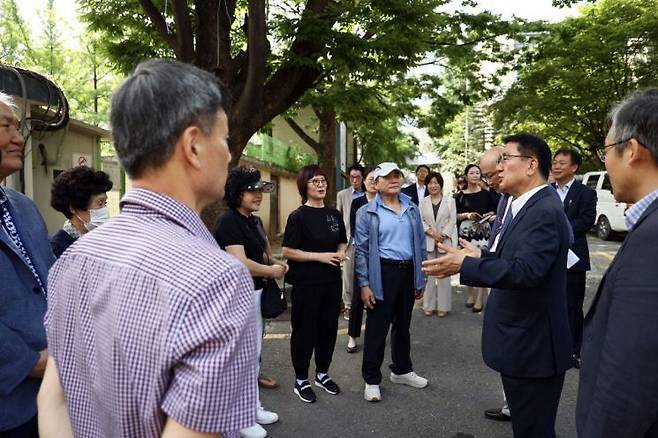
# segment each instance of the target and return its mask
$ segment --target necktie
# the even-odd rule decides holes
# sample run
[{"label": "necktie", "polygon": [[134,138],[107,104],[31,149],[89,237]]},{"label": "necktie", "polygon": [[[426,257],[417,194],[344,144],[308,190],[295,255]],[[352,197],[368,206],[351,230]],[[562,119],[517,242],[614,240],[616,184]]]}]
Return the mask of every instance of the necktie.
[{"label": "necktie", "polygon": [[511,208],[510,208],[504,218],[501,226],[500,229],[497,234],[500,236],[499,241],[503,238],[504,234],[505,231],[512,221],[513,217],[512,213]]}]

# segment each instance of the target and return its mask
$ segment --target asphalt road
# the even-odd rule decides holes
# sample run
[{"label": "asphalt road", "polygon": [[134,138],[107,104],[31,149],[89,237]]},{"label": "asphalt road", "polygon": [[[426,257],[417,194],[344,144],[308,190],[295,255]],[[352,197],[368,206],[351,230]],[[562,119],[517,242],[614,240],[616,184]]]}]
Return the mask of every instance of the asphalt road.
[{"label": "asphalt road", "polygon": [[[332,396],[315,387],[318,400],[312,404],[302,403],[292,391],[294,375],[290,361],[289,344],[289,317],[286,313],[268,324],[263,353],[262,373],[273,377],[280,383],[280,387],[272,390],[260,389],[263,406],[280,414],[280,422],[266,427],[271,437],[394,437],[398,438],[411,437],[485,438],[512,437],[511,424],[491,421],[483,418],[483,410],[501,405],[502,397],[498,374],[486,367],[482,360],[480,349],[482,316],[472,312],[464,306],[465,295],[461,287],[455,286],[453,290],[453,310],[447,318],[426,317],[419,308],[415,308],[412,323],[412,356],[415,372],[429,379],[429,386],[421,390],[391,383],[388,379],[388,349],[382,371],[385,377],[381,386],[383,401],[371,404],[363,399],[363,382],[360,375],[361,352],[351,355],[346,353],[346,322],[341,318],[337,343],[330,374],[341,387],[342,394]],[[590,250],[593,268],[588,276],[585,309],[587,309],[603,274],[620,245],[620,241],[604,242],[590,235]],[[575,437],[575,408],[578,380],[578,370],[569,370],[566,377],[557,419],[556,428],[559,438]],[[315,370],[312,363],[310,374]]]}]

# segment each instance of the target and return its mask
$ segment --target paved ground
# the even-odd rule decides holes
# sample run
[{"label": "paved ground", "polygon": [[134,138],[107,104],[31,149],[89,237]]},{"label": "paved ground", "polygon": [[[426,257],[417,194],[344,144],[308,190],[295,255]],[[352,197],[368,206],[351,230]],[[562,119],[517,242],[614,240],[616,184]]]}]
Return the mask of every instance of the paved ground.
[{"label": "paved ground", "polygon": [[[363,400],[363,382],[360,376],[361,352],[351,355],[346,353],[346,322],[341,319],[338,339],[330,374],[340,385],[343,392],[335,397],[317,389],[318,401],[313,404],[302,403],[292,392],[294,378],[289,353],[289,315],[285,314],[268,324],[263,356],[263,373],[277,379],[282,386],[273,390],[261,389],[261,398],[264,406],[279,413],[281,419],[277,424],[267,427],[270,437],[397,437],[499,438],[512,436],[510,423],[498,423],[484,419],[482,414],[485,409],[499,406],[502,398],[498,375],[483,364],[480,351],[481,315],[471,313],[464,305],[465,296],[461,287],[455,287],[453,294],[453,311],[447,318],[425,317],[419,308],[415,310],[412,325],[412,355],[415,371],[429,379],[429,387],[420,390],[392,384],[386,377],[381,386],[383,400],[378,403],[369,403]],[[565,438],[575,437],[574,418],[578,379],[577,370],[571,370],[567,373],[556,425],[558,436]],[[590,235],[590,250],[592,257],[593,269],[589,275],[585,308],[587,309],[602,275],[620,245],[620,241],[604,242]]]}]

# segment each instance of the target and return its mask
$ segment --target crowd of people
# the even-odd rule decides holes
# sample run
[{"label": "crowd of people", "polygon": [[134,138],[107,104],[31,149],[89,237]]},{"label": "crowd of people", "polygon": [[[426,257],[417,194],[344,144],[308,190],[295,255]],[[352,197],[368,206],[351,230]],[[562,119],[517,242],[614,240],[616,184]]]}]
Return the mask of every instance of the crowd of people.
[{"label": "crowd of people", "polygon": [[[416,183],[403,188],[404,173],[396,163],[384,162],[369,170],[353,165],[348,171],[351,186],[337,194],[337,209],[327,205],[328,178],[318,165],[305,166],[298,174],[297,185],[302,204],[288,216],[282,247],[283,260],[275,259],[258,213],[264,195],[275,188],[251,166],[230,169],[226,90],[210,73],[176,61],[154,60],[141,63],[113,96],[110,124],[117,153],[134,186],[121,200],[121,214],[108,221],[106,192],[113,186],[106,174],[84,167],[71,168],[54,179],[51,205],[66,217],[63,228],[49,241],[45,225],[33,201],[12,189],[0,186],[0,437],[265,437],[264,425],[278,421],[278,414],[261,406],[258,387],[259,373],[263,327],[260,298],[279,279],[292,285],[290,357],[295,379],[291,392],[306,404],[316,401],[313,386],[337,396],[341,385],[329,375],[340,316],[349,319],[348,353],[357,352],[364,309],[366,316],[361,367],[364,400],[380,402],[386,340],[390,331],[390,382],[421,389],[430,382],[413,370],[410,325],[415,301],[421,299],[424,315],[444,317],[452,310],[450,277],[456,274],[469,289],[465,304],[478,314],[484,309],[482,348],[484,363],[501,374],[503,406],[484,412],[489,419],[511,420],[515,438],[552,437],[566,369],[581,367],[576,419],[578,437],[658,437],[658,377],[654,363],[658,353],[658,297],[653,266],[658,235],[658,88],[638,91],[612,109],[607,139],[600,151],[618,201],[628,203],[629,234],[599,286],[584,324],[582,310],[589,256],[585,235],[595,216],[596,194],[574,179],[582,160],[576,151],[561,148],[553,154],[544,139],[532,134],[512,134],[465,169],[463,184],[455,194],[444,193],[444,177],[421,164],[416,170]],[[24,142],[12,100],[0,93],[0,180],[21,169]],[[201,211],[223,197],[228,205],[212,234],[200,219]],[[556,183],[547,183],[551,169]],[[314,374],[308,374],[314,356]]]}]

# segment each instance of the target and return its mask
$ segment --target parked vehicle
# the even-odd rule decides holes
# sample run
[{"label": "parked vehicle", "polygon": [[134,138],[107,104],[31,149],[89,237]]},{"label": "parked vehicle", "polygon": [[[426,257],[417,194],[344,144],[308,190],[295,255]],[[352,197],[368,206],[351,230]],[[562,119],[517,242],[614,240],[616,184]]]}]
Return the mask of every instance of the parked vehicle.
[{"label": "parked vehicle", "polygon": [[582,183],[596,191],[598,196],[595,229],[598,237],[604,240],[609,240],[613,232],[626,232],[625,213],[628,207],[627,203],[617,202],[614,198],[609,176],[605,170],[585,173],[582,178]]}]

